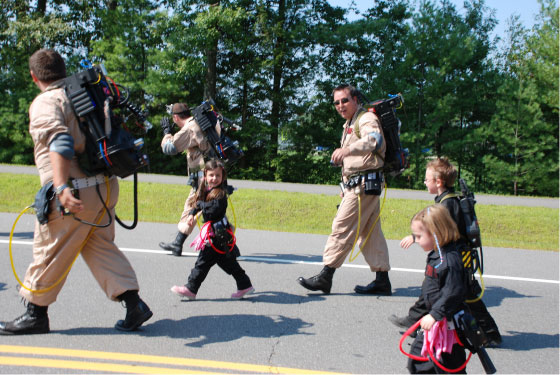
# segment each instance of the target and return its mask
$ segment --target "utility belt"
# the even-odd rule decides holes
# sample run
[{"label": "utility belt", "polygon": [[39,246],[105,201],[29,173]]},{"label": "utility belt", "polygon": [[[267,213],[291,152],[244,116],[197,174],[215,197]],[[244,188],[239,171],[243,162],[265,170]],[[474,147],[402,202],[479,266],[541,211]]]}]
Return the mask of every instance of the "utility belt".
[{"label": "utility belt", "polygon": [[[70,179],[71,187],[77,190],[93,186],[96,186],[105,183],[106,174],[101,173],[96,175],[88,177],[81,178],[75,179]],[[113,175],[107,178],[110,180],[117,177]]]},{"label": "utility belt", "polygon": [[[56,208],[66,215],[68,213],[60,203],[56,196],[52,179],[42,187],[37,193],[35,197],[35,200],[32,206],[36,212],[37,218],[40,224],[46,224],[48,221],[48,216],[51,211],[50,201],[56,199]],[[102,173],[97,175],[89,177],[74,179],[70,179],[68,185],[72,190],[72,194],[79,199],[79,194],[78,190],[89,187],[96,186],[105,182],[106,175]],[[113,174],[109,179],[109,180],[117,177]]]},{"label": "utility belt", "polygon": [[352,189],[356,187],[361,185],[362,181],[364,182],[364,193],[367,195],[381,195],[381,190],[382,192],[384,178],[383,175],[382,170],[368,170],[349,176],[347,182],[341,185],[346,189]]}]

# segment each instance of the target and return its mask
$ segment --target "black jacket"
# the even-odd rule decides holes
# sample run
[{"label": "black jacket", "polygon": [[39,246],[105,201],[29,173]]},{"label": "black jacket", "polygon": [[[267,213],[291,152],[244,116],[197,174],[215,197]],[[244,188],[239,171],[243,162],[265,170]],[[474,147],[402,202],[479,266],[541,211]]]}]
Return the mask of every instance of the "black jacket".
[{"label": "black jacket", "polygon": [[467,290],[467,279],[460,253],[460,248],[465,245],[457,242],[453,242],[441,247],[443,261],[440,260],[440,256],[437,249],[430,252],[427,257],[427,264],[425,272],[425,278],[422,285],[422,297],[426,304],[429,313],[438,321],[445,317],[451,319],[454,314],[464,308],[464,303]]},{"label": "black jacket", "polygon": [[445,206],[448,210],[452,218],[457,225],[462,241],[466,241],[466,227],[462,211],[461,210],[459,199],[458,197],[452,197],[444,199],[447,195],[451,194],[455,194],[454,188],[450,188],[441,194],[435,197],[435,203],[440,203]]},{"label": "black jacket", "polygon": [[202,210],[202,214],[204,222],[210,221],[215,222],[223,219],[226,214],[228,204],[227,195],[224,195],[222,198],[211,200],[207,202],[201,201],[197,201],[196,208],[193,208],[190,213],[191,215],[195,215]]}]

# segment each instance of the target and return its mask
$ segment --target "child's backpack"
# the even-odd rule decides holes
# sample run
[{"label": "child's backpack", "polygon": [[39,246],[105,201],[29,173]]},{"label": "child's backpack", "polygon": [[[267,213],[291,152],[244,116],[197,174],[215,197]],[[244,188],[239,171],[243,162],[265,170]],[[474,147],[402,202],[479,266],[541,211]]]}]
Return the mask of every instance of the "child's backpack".
[{"label": "child's backpack", "polygon": [[459,201],[461,210],[465,225],[466,240],[470,248],[475,251],[480,248],[480,257],[477,253],[473,254],[473,257],[480,267],[481,273],[483,272],[482,257],[481,233],[475,210],[476,201],[473,193],[469,190],[465,180],[461,178],[459,181],[461,191],[460,195],[454,193],[448,194],[440,201],[440,203],[446,199],[450,198],[457,197]]},{"label": "child's backpack", "polygon": [[[402,107],[403,101],[402,96],[399,94],[387,99],[380,99],[365,105],[367,111],[374,113],[379,117],[381,124],[386,145],[383,173],[393,176],[398,176],[409,166],[408,157],[408,149],[403,148],[400,141],[400,134],[401,122],[396,115],[396,109]],[[354,126],[354,133],[360,138],[359,125],[359,119],[365,111],[357,116]]]}]

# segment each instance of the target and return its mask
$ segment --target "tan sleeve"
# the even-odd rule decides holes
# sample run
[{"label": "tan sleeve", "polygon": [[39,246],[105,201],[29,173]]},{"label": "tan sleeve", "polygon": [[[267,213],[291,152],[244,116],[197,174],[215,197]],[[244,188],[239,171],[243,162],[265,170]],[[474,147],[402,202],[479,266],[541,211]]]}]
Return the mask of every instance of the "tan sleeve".
[{"label": "tan sleeve", "polygon": [[359,123],[360,139],[348,146],[351,155],[362,154],[377,151],[384,154],[385,144],[383,137],[383,132],[379,118],[374,113],[366,112],[359,119]]},{"label": "tan sleeve", "polygon": [[56,135],[63,133],[71,134],[67,126],[60,101],[50,92],[46,92],[37,96],[30,107],[29,114],[30,120],[29,131],[35,144],[47,147]]}]

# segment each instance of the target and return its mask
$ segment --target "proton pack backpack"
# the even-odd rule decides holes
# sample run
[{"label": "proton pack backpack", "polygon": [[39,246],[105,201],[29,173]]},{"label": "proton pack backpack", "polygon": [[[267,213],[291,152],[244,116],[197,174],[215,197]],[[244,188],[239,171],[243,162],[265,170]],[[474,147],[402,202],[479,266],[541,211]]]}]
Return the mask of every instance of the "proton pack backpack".
[{"label": "proton pack backpack", "polygon": [[[401,122],[396,115],[396,109],[401,107],[403,102],[402,96],[399,94],[387,99],[380,99],[365,105],[365,109],[369,112],[375,113],[380,120],[386,147],[383,170],[384,173],[394,177],[400,175],[409,166],[408,157],[408,149],[403,148],[400,141],[400,134]],[[359,120],[365,111],[358,115],[354,124],[354,132],[360,139],[359,124]]]},{"label": "proton pack backpack", "polygon": [[86,136],[86,152],[79,156],[80,164],[88,175],[94,175],[104,173],[109,176],[114,175],[124,178],[134,173],[140,168],[148,165],[148,157],[141,150],[144,144],[143,138],[135,138],[125,126],[123,118],[114,114],[113,110],[119,108],[125,108],[133,114],[139,123],[144,124],[143,130],[146,131],[152,127],[144,114],[128,101],[128,96],[125,88],[107,79],[104,67],[100,65],[91,66],[87,69],[65,78],[65,90],[79,121],[80,127]]},{"label": "proton pack backpack", "polygon": [[[459,201],[461,212],[464,220],[467,243],[472,252],[467,259],[464,259],[474,271],[479,267],[482,274],[483,272],[483,259],[480,228],[478,222],[475,210],[476,201],[473,193],[468,188],[465,180],[461,178],[459,181],[461,191],[461,195],[453,193],[447,194],[440,202],[440,203],[449,198],[457,198]],[[480,249],[480,256],[478,253],[477,249]],[[472,262],[474,259],[474,265]]]},{"label": "proton pack backpack", "polygon": [[[225,163],[226,170],[229,170],[243,155],[242,150],[238,148],[238,142],[232,140],[225,135],[225,128],[222,123],[226,122],[235,128],[236,126],[229,120],[224,117],[215,110],[215,102],[211,99],[205,101],[200,105],[193,109],[192,113],[195,120],[205,134],[211,146],[210,153],[212,158],[217,158],[221,160]],[[216,126],[218,122],[221,130],[220,135],[216,130]]]}]

